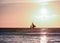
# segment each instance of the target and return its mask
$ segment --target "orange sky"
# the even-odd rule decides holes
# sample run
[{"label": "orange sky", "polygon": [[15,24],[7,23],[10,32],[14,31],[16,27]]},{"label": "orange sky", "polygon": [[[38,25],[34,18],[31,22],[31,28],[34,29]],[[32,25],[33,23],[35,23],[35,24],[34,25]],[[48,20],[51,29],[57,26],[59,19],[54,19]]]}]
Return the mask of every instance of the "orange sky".
[{"label": "orange sky", "polygon": [[[59,11],[60,11],[60,1],[57,0],[57,1],[55,0],[55,1],[50,1],[50,2],[43,2],[43,4],[41,4],[41,2],[39,3],[38,1],[37,2],[33,0],[23,0],[23,1],[22,0],[10,0],[9,2],[8,0],[4,0],[0,2],[0,27],[29,27],[33,21],[34,23],[37,27],[60,27],[60,12]],[[45,8],[45,11],[43,11],[43,13],[45,12],[46,13],[47,12],[48,14],[47,15],[50,15],[50,16],[48,16],[47,20],[44,20],[45,18],[43,18],[43,16],[40,15],[44,15],[40,13],[41,12],[41,9],[43,9],[44,10],[43,8]],[[41,17],[43,18],[43,20],[41,20]],[[45,5],[45,3],[47,4]],[[52,16],[53,14],[54,16]],[[51,15],[52,17],[50,17]],[[44,7],[42,8],[42,7]],[[46,11],[46,10],[48,10]],[[21,2],[22,1],[22,2]],[[41,16],[41,17],[40,17]],[[39,18],[40,17],[40,18]],[[38,19],[37,18],[38,18]],[[49,19],[48,19],[49,18]]]}]

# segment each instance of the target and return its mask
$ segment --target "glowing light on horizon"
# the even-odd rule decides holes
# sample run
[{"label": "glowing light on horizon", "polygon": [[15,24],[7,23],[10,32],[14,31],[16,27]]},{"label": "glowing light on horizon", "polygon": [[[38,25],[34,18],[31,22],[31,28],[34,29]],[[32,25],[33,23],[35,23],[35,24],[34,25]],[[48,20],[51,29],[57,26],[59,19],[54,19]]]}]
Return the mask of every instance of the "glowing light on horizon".
[{"label": "glowing light on horizon", "polygon": [[46,5],[41,5],[40,8],[39,7],[35,14],[31,17],[31,21],[32,21],[39,27],[43,27],[43,28],[53,25],[53,23],[55,20],[57,16],[53,11],[53,10]]},{"label": "glowing light on horizon", "polygon": [[36,16],[37,19],[43,21],[49,21],[56,16],[49,10],[49,9],[44,6],[42,6],[38,12]]}]

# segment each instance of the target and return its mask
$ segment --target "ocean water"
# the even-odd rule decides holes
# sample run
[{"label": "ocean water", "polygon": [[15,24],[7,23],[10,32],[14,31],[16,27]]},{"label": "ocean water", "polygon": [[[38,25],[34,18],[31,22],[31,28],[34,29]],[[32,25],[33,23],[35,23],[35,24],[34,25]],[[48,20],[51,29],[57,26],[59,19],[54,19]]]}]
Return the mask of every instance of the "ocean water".
[{"label": "ocean water", "polygon": [[40,43],[40,36],[32,36],[26,35],[28,36],[24,35],[0,35],[0,43]]},{"label": "ocean water", "polygon": [[[51,36],[43,37],[46,35],[41,36],[39,35],[40,36],[35,35],[37,36],[31,35],[0,35],[0,43],[56,43],[60,43],[60,36]],[[42,40],[42,42],[40,41]],[[47,42],[45,41],[47,40]],[[42,39],[41,38],[42,36]],[[45,39],[44,40],[44,38],[45,38]],[[46,38],[47,38],[47,39],[46,39]]]},{"label": "ocean water", "polygon": [[[34,32],[29,32],[29,31],[28,32],[27,31],[25,31],[25,34],[24,31],[21,30],[21,31],[15,31],[15,30],[13,31],[12,30],[9,32],[9,30],[6,31],[5,30],[1,31],[1,29],[0,29],[0,43],[60,43],[60,30],[56,30],[55,28],[54,31],[51,31],[49,33],[46,33],[45,29],[44,31],[42,31],[42,33],[41,32],[39,33],[39,32],[35,33],[37,30],[36,31],[34,30]],[[45,33],[44,33],[45,32]],[[28,34],[27,34],[28,33]]]}]

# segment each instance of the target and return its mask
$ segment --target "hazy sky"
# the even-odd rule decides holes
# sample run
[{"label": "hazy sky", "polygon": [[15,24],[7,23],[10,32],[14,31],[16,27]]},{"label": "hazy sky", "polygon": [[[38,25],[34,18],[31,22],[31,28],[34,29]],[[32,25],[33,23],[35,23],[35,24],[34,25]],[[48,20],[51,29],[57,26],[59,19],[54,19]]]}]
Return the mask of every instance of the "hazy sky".
[{"label": "hazy sky", "polygon": [[60,1],[58,0],[41,0],[43,1],[39,0],[0,0],[0,27],[29,27],[33,21],[34,23],[37,27],[60,27]]}]

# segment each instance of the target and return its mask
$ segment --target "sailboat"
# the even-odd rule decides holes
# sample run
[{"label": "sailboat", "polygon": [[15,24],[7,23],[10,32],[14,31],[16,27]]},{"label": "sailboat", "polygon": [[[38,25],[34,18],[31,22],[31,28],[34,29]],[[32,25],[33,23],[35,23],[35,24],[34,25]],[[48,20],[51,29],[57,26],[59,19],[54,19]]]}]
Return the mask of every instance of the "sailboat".
[{"label": "sailboat", "polygon": [[32,21],[31,27],[30,25],[30,28],[34,29],[36,27]]}]

